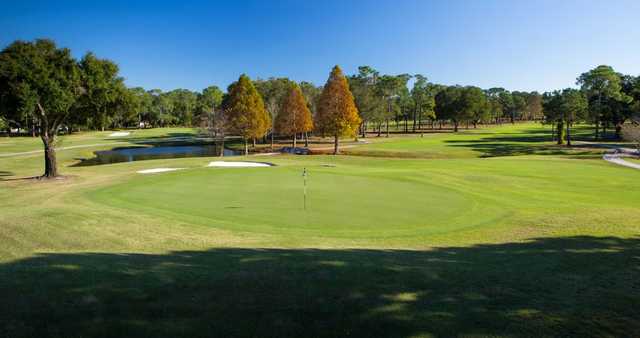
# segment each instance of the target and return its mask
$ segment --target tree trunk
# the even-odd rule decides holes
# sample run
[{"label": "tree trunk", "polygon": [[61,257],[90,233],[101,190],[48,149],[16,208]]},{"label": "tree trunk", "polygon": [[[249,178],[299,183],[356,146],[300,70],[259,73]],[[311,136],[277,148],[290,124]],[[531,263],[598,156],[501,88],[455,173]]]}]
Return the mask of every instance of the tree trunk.
[{"label": "tree trunk", "polygon": [[621,139],[622,124],[621,123],[617,123],[615,126],[615,135],[616,139]]},{"label": "tree trunk", "polygon": [[304,132],[304,135],[305,147],[309,147],[308,140],[308,132]]},{"label": "tree trunk", "polygon": [[252,148],[255,148],[256,146],[256,138],[254,138],[256,137],[252,138]]},{"label": "tree trunk", "polygon": [[367,122],[363,120],[362,125],[362,138],[366,138],[366,134]]},{"label": "tree trunk", "polygon": [[556,129],[557,133],[557,144],[560,145],[564,144],[564,121],[559,121],[558,120]]},{"label": "tree trunk", "polygon": [[413,121],[412,132],[414,133],[416,132],[417,116],[417,108],[414,108],[413,117]]},{"label": "tree trunk", "polygon": [[389,135],[389,121],[387,118],[386,123],[386,136],[388,139]]},{"label": "tree trunk", "polygon": [[597,140],[599,139],[599,121],[596,121],[595,124],[595,130],[594,139]]},{"label": "tree trunk", "polygon": [[225,139],[223,134],[221,138],[221,146],[220,153],[220,157],[224,157],[224,143]]},{"label": "tree trunk", "polygon": [[570,131],[570,125],[569,121],[567,121],[566,128],[566,144],[569,148],[571,146]]},{"label": "tree trunk", "polygon": [[458,122],[456,121],[452,122],[454,123],[454,132],[458,132]]},{"label": "tree trunk", "polygon": [[56,154],[54,147],[54,141],[55,137],[49,137],[47,132],[45,131],[41,138],[43,142],[44,146],[45,167],[45,171],[43,177],[52,178],[58,176]]},{"label": "tree trunk", "polygon": [[338,154],[339,150],[339,139],[338,134],[335,134],[334,137],[334,150],[333,154],[336,155]]},{"label": "tree trunk", "polygon": [[297,145],[297,133],[294,132],[293,137],[293,145],[294,151],[295,153],[295,149]]},{"label": "tree trunk", "polygon": [[272,131],[271,135],[270,140],[271,138],[271,143],[270,148],[272,152],[274,148],[274,134]]},{"label": "tree trunk", "polygon": [[248,155],[248,139],[246,138],[244,138],[244,155]]}]

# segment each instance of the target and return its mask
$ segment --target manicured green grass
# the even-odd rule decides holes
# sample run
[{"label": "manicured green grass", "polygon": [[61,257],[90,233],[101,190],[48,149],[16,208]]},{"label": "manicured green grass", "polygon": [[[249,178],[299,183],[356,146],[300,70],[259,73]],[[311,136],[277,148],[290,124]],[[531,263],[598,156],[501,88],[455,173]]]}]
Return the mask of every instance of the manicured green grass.
[{"label": "manicured green grass", "polygon": [[[607,337],[640,335],[640,260],[640,171],[614,165],[599,159],[597,146],[564,152],[540,150],[552,146],[541,126],[529,124],[451,134],[399,137],[349,149],[360,156],[275,156],[226,159],[273,162],[277,166],[265,168],[205,168],[213,158],[191,158],[134,162],[90,167],[71,167],[94,150],[113,147],[109,145],[61,150],[59,156],[65,179],[46,182],[30,180],[0,180],[0,337],[59,337],[149,336],[162,337],[225,336],[450,336],[533,337],[546,336]],[[0,179],[37,175],[42,166],[40,155],[0,157]],[[147,175],[137,174],[136,170],[160,167],[183,167],[182,171]],[[302,168],[309,172],[307,210],[303,210]],[[98,132],[68,141],[89,145],[102,137]],[[30,139],[12,139],[14,149],[30,149]],[[485,159],[487,142],[504,151]],[[153,130],[160,143],[176,131]]]},{"label": "manicured green grass", "polygon": [[[437,129],[430,133],[417,134],[405,137],[395,137],[390,139],[374,137],[366,138],[372,143],[353,149],[347,149],[347,153],[360,155],[439,159],[490,157],[522,155],[534,155],[581,156],[592,157],[602,153],[602,149],[595,148],[587,145],[577,145],[571,148],[557,145],[552,139],[550,126],[544,126],[533,123],[512,124],[474,129],[461,129],[457,134],[449,131],[441,132]],[[574,140],[591,140],[591,129],[586,126],[577,126],[573,131]]]},{"label": "manicured green grass", "polygon": [[[597,213],[585,215],[585,210],[601,209],[606,206],[618,210],[626,209],[633,213],[640,194],[634,189],[619,191],[621,187],[639,186],[636,172],[619,170],[603,161],[524,158],[497,159],[484,161],[472,160],[430,161],[340,158],[320,157],[273,159],[278,166],[266,168],[226,169],[196,168],[171,173],[133,177],[126,181],[87,193],[88,198],[102,204],[223,229],[282,235],[357,239],[406,237],[411,238],[468,231],[479,231],[502,226],[521,227],[525,221],[533,224],[542,218],[548,220],[547,212],[552,209],[556,217],[596,217]],[[307,210],[303,209],[302,167],[309,172]],[[597,182],[596,178],[617,175],[616,183],[604,186]]]}]

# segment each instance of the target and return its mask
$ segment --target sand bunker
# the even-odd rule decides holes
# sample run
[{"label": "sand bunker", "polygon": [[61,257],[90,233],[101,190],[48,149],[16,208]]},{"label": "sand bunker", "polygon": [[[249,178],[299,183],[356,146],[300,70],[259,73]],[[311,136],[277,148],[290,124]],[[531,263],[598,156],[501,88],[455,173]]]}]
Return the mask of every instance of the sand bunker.
[{"label": "sand bunker", "polygon": [[109,135],[109,137],[121,137],[130,135],[130,132],[114,132]]},{"label": "sand bunker", "polygon": [[144,174],[160,173],[165,172],[180,170],[186,168],[155,168],[153,169],[149,169],[137,171],[137,173]]},{"label": "sand bunker", "polygon": [[273,166],[273,165],[269,163],[257,162],[241,162],[221,161],[215,161],[209,163],[208,167],[232,167],[236,168],[245,167],[268,167]]}]

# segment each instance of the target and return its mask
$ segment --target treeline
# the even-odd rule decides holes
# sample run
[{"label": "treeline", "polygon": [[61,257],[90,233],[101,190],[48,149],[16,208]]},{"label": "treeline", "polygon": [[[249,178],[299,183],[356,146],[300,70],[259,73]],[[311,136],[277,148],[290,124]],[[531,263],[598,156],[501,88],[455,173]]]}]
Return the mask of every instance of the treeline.
[{"label": "treeline", "polygon": [[87,129],[102,130],[106,128],[183,126],[201,128],[222,142],[229,136],[242,137],[247,152],[249,142],[273,142],[274,136],[291,137],[295,149],[298,137],[307,142],[309,134],[334,137],[334,153],[338,153],[339,138],[374,131],[380,136],[383,128],[388,137],[391,121],[398,130],[416,132],[450,125],[456,132],[462,124],[467,128],[480,124],[538,120],[552,125],[557,142],[571,144],[570,127],[579,121],[593,124],[596,138],[608,128],[614,128],[616,136],[620,136],[622,125],[632,117],[640,115],[640,78],[616,73],[610,66],[600,66],[579,76],[576,82],[581,88],[543,93],[510,91],[500,88],[483,89],[472,86],[446,86],[430,82],[425,75],[384,75],[369,66],[359,67],[358,73],[346,77],[338,66],[334,67],[325,85],[320,87],[308,82],[297,83],[287,78],[251,79],[243,75],[224,92],[214,85],[200,92],[178,89],[166,92],[126,87],[115,63],[88,53],[79,60],[74,59],[67,48],[58,48],[51,40],[37,40],[32,42],[16,41],[0,52],[0,128],[15,128],[41,137],[45,148],[45,176],[55,176],[57,172],[53,142],[58,132]]},{"label": "treeline", "polygon": [[[542,95],[536,92],[511,92],[502,88],[483,89],[471,86],[446,86],[429,82],[426,76],[418,74],[413,76],[408,74],[395,75],[380,75],[378,71],[368,66],[360,66],[358,73],[349,77],[350,88],[355,97],[359,112],[364,122],[361,131],[364,137],[366,131],[372,129],[380,135],[384,124],[386,133],[389,134],[389,122],[394,121],[396,125],[403,125],[405,132],[421,130],[428,124],[431,129],[436,124],[441,128],[444,123],[451,123],[457,132],[460,123],[471,124],[475,127],[480,123],[500,123],[504,121],[539,120],[543,118],[542,109]],[[414,81],[412,88],[407,87],[412,77]]]},{"label": "treeline", "polygon": [[554,137],[558,144],[564,144],[571,145],[571,136],[570,127],[578,122],[592,124],[594,128],[594,138],[599,139],[601,134],[605,134],[608,128],[613,128],[615,139],[621,139],[623,126],[627,121],[631,120],[633,124],[638,124],[640,115],[640,76],[636,77],[615,72],[613,67],[602,65],[580,75],[576,82],[580,89],[569,88],[545,93],[543,97],[543,110],[545,117],[545,122],[552,124]]},{"label": "treeline", "polygon": [[58,176],[55,146],[56,137],[60,131],[87,128],[103,130],[108,127],[181,125],[188,126],[201,125],[224,141],[226,135],[240,136],[244,141],[246,154],[249,140],[254,142],[270,133],[293,137],[295,144],[296,136],[314,130],[320,134],[334,137],[334,153],[338,152],[338,139],[344,135],[354,135],[361,121],[346,79],[339,67],[335,66],[322,90],[310,84],[275,79],[254,82],[244,75],[228,87],[226,94],[215,87],[210,87],[197,94],[184,89],[166,93],[126,87],[115,63],[88,53],[79,60],[74,59],[68,48],[58,48],[52,40],[40,39],[32,42],[15,41],[0,52],[0,120],[9,126],[30,130],[41,138],[44,146],[45,178]]}]

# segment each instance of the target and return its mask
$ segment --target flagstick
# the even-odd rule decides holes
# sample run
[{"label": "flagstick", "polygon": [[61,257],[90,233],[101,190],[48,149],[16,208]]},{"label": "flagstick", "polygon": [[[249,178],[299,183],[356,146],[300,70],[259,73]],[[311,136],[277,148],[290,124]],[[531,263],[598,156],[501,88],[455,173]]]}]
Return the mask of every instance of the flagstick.
[{"label": "flagstick", "polygon": [[304,200],[304,210],[306,210],[306,198],[307,194],[306,183],[307,175],[306,168],[304,168],[303,171],[303,182]]}]

